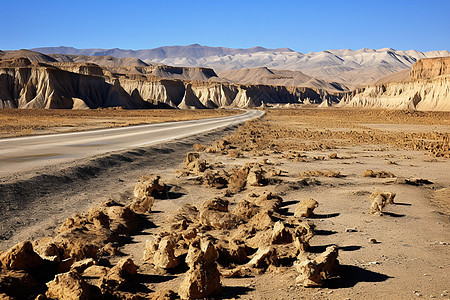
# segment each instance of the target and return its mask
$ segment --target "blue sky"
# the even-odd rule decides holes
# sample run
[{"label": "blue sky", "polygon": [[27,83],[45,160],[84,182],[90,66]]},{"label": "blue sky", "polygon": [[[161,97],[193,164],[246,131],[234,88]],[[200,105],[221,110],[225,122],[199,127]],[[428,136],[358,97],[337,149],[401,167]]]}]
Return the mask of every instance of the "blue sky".
[{"label": "blue sky", "polygon": [[303,53],[314,51],[348,48],[355,50],[362,48],[378,48],[390,47],[401,50],[415,49],[420,51],[441,50],[450,50],[450,0],[392,1],[287,1],[283,0],[271,1],[215,1],[211,0],[157,1],[110,0],[72,1],[67,0],[45,1],[0,0],[0,15],[3,25],[0,35],[0,49],[6,50],[50,46],[72,46],[78,48],[108,48],[143,49],[169,45],[186,45],[196,43],[203,45],[242,48],[261,46],[269,48],[287,47]]}]

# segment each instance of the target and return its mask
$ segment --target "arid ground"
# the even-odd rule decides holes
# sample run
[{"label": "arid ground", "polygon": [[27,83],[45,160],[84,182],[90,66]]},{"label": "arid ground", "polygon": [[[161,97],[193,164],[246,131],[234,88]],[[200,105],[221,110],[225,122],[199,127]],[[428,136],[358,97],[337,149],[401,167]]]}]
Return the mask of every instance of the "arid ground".
[{"label": "arid ground", "polygon": [[140,110],[106,109],[83,110],[39,109],[0,109],[0,137],[6,137],[67,132],[126,126],[133,125],[178,121],[228,116],[239,113],[239,110],[184,110],[162,109]]},{"label": "arid ground", "polygon": [[[236,129],[213,133],[162,146],[119,153],[114,157],[121,161],[113,164],[111,158],[102,157],[46,170],[32,177],[2,179],[2,221],[0,250],[4,250],[23,240],[32,240],[36,252],[47,255],[55,248],[61,259],[71,257],[77,260],[92,257],[97,268],[78,268],[78,272],[92,285],[99,285],[103,293],[120,297],[139,295],[145,299],[149,293],[171,290],[182,294],[182,283],[189,269],[184,261],[190,245],[196,238],[209,239],[219,253],[218,263],[223,288],[218,297],[230,299],[410,299],[418,297],[449,299],[450,222],[450,151],[449,147],[450,113],[416,112],[378,110],[305,108],[301,109],[270,109],[262,119],[248,122]],[[337,245],[339,265],[337,272],[326,271],[318,287],[305,287],[297,265],[308,259],[312,262],[332,245]],[[135,198],[133,190],[141,175],[158,175],[167,188],[155,193],[151,211],[145,209],[141,198]],[[114,265],[128,256],[139,267],[133,280],[124,279],[129,285],[113,284],[105,279]],[[393,202],[385,207],[381,215],[370,213],[370,196],[377,190],[396,194]],[[154,252],[153,244],[169,236],[175,244],[165,249],[172,253],[170,268]],[[312,198],[319,203],[309,217],[299,217],[295,211],[301,201]],[[131,213],[114,215],[111,209],[122,210],[131,204]],[[108,215],[108,231],[101,216]],[[266,255],[255,263],[255,257],[265,251]],[[35,294],[45,293],[45,288],[35,288]],[[185,163],[187,152],[197,152],[188,159]],[[136,216],[145,222],[133,223]],[[64,221],[74,213],[80,214]]]}]

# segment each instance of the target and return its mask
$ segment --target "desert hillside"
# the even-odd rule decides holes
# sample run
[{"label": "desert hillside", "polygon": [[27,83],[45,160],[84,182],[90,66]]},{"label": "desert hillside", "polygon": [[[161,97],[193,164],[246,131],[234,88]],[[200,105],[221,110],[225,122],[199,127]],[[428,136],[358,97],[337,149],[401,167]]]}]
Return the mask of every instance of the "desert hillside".
[{"label": "desert hillside", "polygon": [[346,95],[338,106],[355,107],[370,107],[409,110],[436,111],[450,111],[450,92],[449,88],[450,84],[450,57],[442,58],[421,59],[413,66],[409,74],[409,80],[405,80],[404,74],[400,74],[403,78],[402,82],[398,82],[382,83],[357,90],[352,93]]}]

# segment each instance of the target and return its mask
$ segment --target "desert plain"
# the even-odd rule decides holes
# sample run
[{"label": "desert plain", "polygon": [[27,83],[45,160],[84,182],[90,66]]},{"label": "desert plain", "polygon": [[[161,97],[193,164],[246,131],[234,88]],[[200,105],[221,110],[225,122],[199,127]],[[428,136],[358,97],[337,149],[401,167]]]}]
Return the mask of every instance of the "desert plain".
[{"label": "desert plain", "polygon": [[[18,298],[51,297],[78,292],[88,299],[99,297],[126,299],[171,299],[211,292],[209,296],[228,299],[380,299],[449,298],[449,234],[450,195],[449,156],[450,112],[395,111],[376,109],[302,107],[265,109],[265,116],[236,127],[228,128],[161,145],[114,153],[56,166],[31,174],[18,174],[2,179],[1,194],[0,262],[13,268],[1,270],[8,294]],[[371,213],[371,194],[377,191],[396,194],[393,202],[386,205],[381,212]],[[186,111],[170,111],[171,117],[185,118]],[[301,212],[302,204],[311,203],[310,198],[316,201],[306,213]],[[56,122],[54,128],[46,126],[44,134],[62,126]],[[114,118],[121,120],[122,110],[114,110]],[[202,288],[192,287],[194,280],[201,280]],[[221,114],[237,113],[221,109]]]}]

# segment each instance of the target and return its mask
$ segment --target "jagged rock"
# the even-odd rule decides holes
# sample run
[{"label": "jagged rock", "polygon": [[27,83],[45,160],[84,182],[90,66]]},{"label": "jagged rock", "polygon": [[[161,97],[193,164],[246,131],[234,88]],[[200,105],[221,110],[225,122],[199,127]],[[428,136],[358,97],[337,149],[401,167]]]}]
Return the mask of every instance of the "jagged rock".
[{"label": "jagged rock", "polygon": [[323,280],[328,279],[336,275],[339,266],[338,255],[338,247],[334,245],[328,247],[325,252],[321,254],[314,259],[311,259],[307,257],[302,257],[296,264],[296,270],[300,273],[296,280],[297,283],[302,285],[305,287],[309,287],[322,286]]},{"label": "jagged rock", "polygon": [[[175,257],[175,249],[176,245],[171,236],[164,236],[160,241],[151,261],[149,261],[157,267],[165,269],[169,269],[177,267],[181,261],[178,257]],[[147,246],[146,249],[147,252]],[[148,254],[145,255],[148,256]]]},{"label": "jagged rock", "polygon": [[258,186],[262,185],[262,181],[264,178],[264,170],[260,168],[262,167],[257,166],[253,166],[249,171],[248,173],[247,180],[247,185],[252,186]]},{"label": "jagged rock", "polygon": [[262,208],[268,210],[277,212],[281,206],[283,199],[277,195],[271,192],[263,192],[263,194],[253,199],[253,203]]},{"label": "jagged rock", "polygon": [[137,198],[132,202],[130,206],[131,210],[135,212],[136,213],[143,214],[152,212],[151,211],[151,209],[154,203],[154,197],[150,196],[147,194],[140,198]]},{"label": "jagged rock", "polygon": [[230,147],[230,143],[226,140],[216,140],[213,144],[212,146],[206,148],[205,151],[205,152],[210,153],[219,153],[223,151],[228,150]]},{"label": "jagged rock", "polygon": [[100,287],[102,291],[107,291],[109,292],[127,287],[134,285],[135,277],[137,273],[137,267],[134,263],[130,258],[124,258],[119,261],[113,268],[111,268],[105,276],[101,278],[101,282]]},{"label": "jagged rock", "polygon": [[242,220],[246,222],[247,222],[260,211],[260,207],[255,204],[247,200],[241,200],[237,205],[233,211],[233,214],[240,218]]},{"label": "jagged rock", "polygon": [[211,170],[206,170],[203,175],[202,177],[203,183],[211,187],[214,187],[219,189],[227,187],[228,183],[228,178],[227,180],[228,175],[222,170],[217,171]]},{"label": "jagged rock", "polygon": [[395,177],[395,175],[389,172],[385,171],[379,171],[367,170],[361,175],[364,177],[384,178],[391,178]]},{"label": "jagged rock", "polygon": [[261,209],[256,215],[252,217],[248,223],[248,226],[254,227],[255,229],[260,230],[264,230],[268,228],[272,227],[273,223],[272,216],[273,212],[270,210],[265,209]]},{"label": "jagged rock", "polygon": [[80,274],[84,272],[85,270],[91,266],[95,265],[96,263],[92,258],[88,258],[80,261],[74,262],[71,266],[70,270]]},{"label": "jagged rock", "polygon": [[205,226],[211,227],[217,229],[229,229],[235,227],[238,223],[238,218],[234,215],[228,212],[228,207],[229,201],[219,198],[214,198],[214,199],[207,201],[204,203],[200,212],[200,223]]},{"label": "jagged rock", "polygon": [[36,252],[34,252],[32,243],[29,241],[24,241],[14,246],[5,252],[0,255],[0,265],[7,269],[19,270],[23,270],[28,271],[41,267],[45,262]]},{"label": "jagged rock", "polygon": [[0,293],[5,293],[0,295],[0,299],[9,299],[6,297],[13,297],[10,299],[25,299],[30,297],[30,295],[36,294],[38,290],[38,284],[34,278],[28,273],[24,271],[12,270],[7,270],[0,267]]},{"label": "jagged rock", "polygon": [[377,214],[382,215],[382,212],[385,206],[391,203],[394,203],[393,199],[395,198],[396,194],[391,192],[385,192],[377,191],[373,193],[370,195],[371,207],[370,213],[373,214]]},{"label": "jagged rock", "polygon": [[249,262],[245,265],[248,267],[253,268],[266,268],[270,265],[278,265],[278,259],[276,254],[276,250],[274,247],[270,246],[266,246],[264,247],[260,247]]},{"label": "jagged rock", "polygon": [[45,295],[50,299],[71,300],[83,300],[98,299],[102,299],[102,295],[99,288],[95,286],[88,284],[78,273],[72,272],[65,273],[56,275],[54,280],[47,283],[48,290]]},{"label": "jagged rock", "polygon": [[185,162],[188,172],[193,174],[198,175],[204,172],[208,167],[206,161],[207,160],[201,160],[199,159],[200,157],[199,153],[192,153],[192,152],[187,154]]},{"label": "jagged rock", "polygon": [[178,223],[182,221],[184,221],[188,224],[198,223],[199,221],[199,210],[194,206],[190,204],[185,203],[180,206],[177,211],[173,216],[169,217],[169,222],[173,224]]},{"label": "jagged rock", "polygon": [[318,207],[318,202],[311,198],[307,199],[305,199],[300,201],[295,210],[294,215],[296,217],[305,217],[307,218],[311,216],[312,215],[315,208]]},{"label": "jagged rock", "polygon": [[135,198],[143,198],[145,195],[150,196],[155,196],[164,191],[166,187],[165,184],[162,184],[158,181],[160,180],[160,176],[150,175],[146,175],[141,177],[139,181],[136,185],[134,190],[134,194]]},{"label": "jagged rock", "polygon": [[289,229],[285,227],[285,226],[282,221],[277,221],[274,225],[272,232],[272,236],[271,238],[272,244],[285,244],[290,243],[294,240],[293,239],[292,235]]},{"label": "jagged rock", "polygon": [[201,240],[203,241],[191,244],[186,258],[186,262],[190,268],[186,273],[185,277],[180,286],[179,293],[182,299],[198,299],[213,296],[218,294],[221,292],[222,288],[220,280],[220,275],[215,260],[218,258],[218,254],[214,246],[208,240]]},{"label": "jagged rock", "polygon": [[224,264],[235,263],[240,264],[245,263],[249,261],[249,257],[248,256],[252,253],[251,249],[242,242],[234,239],[227,243],[222,242],[217,244],[217,249],[219,253],[219,259],[221,264],[224,263]]},{"label": "jagged rock", "polygon": [[296,223],[294,229],[290,232],[292,233],[293,241],[298,253],[302,253],[306,251],[306,250],[309,246],[309,242],[310,240],[314,235],[314,225],[312,225],[306,222],[302,222],[300,223]]}]

